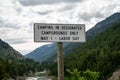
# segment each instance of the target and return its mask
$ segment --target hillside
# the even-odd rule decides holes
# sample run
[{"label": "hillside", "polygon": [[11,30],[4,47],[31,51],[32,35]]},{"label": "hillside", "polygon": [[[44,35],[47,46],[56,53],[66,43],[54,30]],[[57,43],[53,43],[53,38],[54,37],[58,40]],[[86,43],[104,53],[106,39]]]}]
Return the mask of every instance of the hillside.
[{"label": "hillside", "polygon": [[11,59],[16,58],[20,59],[24,59],[24,56],[22,55],[11,47],[8,43],[5,42],[0,39],[0,58],[8,57],[6,58]]},{"label": "hillside", "polygon": [[8,80],[8,78],[14,78],[16,80],[15,78],[18,76],[23,76],[27,75],[26,76],[30,74],[27,74],[31,72],[29,71],[34,72],[37,70],[37,71],[41,71],[42,70],[41,65],[37,62],[34,61],[34,60],[26,58],[18,52],[12,48],[9,44],[0,39],[0,80]]},{"label": "hillside", "polygon": [[108,17],[104,20],[98,23],[92,28],[88,31],[87,32],[87,40],[92,39],[90,38],[94,38],[94,36],[96,36],[103,31],[109,28],[110,26],[111,28],[111,25],[119,21],[120,21],[120,13],[114,13],[114,14]]},{"label": "hillside", "polygon": [[56,51],[56,44],[47,44],[49,45],[44,45],[41,47],[36,49],[30,53],[24,56],[32,59],[34,59],[36,61],[42,62],[43,61],[49,58],[49,56],[54,54],[54,51]]},{"label": "hillside", "polygon": [[118,23],[114,24],[108,29],[101,33],[93,39],[92,39],[84,44],[72,53],[69,55],[65,57],[65,70],[68,69],[69,69],[73,70],[77,68],[78,70],[83,71],[87,69],[90,69],[91,70],[100,72],[100,80],[105,80],[110,77],[115,70],[120,68],[120,20]]},{"label": "hillside", "polygon": [[[119,21],[120,21],[120,13],[114,13],[114,14],[108,17],[102,21],[98,22],[95,26],[86,32],[86,40],[88,41],[92,39],[93,38],[94,38],[102,32],[109,28],[110,26],[111,28],[111,25]],[[81,45],[81,43],[68,43],[70,44],[66,46],[64,50],[66,55],[67,54],[68,54],[73,51],[77,49],[76,48],[80,47]]]},{"label": "hillside", "polygon": [[[56,43],[54,43],[52,44],[43,46],[36,49],[30,53],[29,53],[26,55],[25,56],[29,58],[31,58],[37,61],[41,62],[46,60],[51,61],[57,60],[56,59]],[[120,13],[116,13],[108,17],[104,20],[98,23],[92,28],[86,32],[86,35],[87,41],[92,40],[90,39],[94,38],[102,32],[112,26],[110,26],[110,25],[118,21],[120,21]],[[64,45],[64,54],[66,55],[70,53],[75,51],[76,49],[77,48],[81,46],[81,43],[66,43],[62,44]]]}]

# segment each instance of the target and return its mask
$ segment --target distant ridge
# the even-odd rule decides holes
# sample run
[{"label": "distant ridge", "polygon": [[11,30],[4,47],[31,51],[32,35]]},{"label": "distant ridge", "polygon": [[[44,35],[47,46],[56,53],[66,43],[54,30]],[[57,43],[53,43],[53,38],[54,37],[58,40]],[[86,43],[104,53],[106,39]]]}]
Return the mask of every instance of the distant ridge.
[{"label": "distant ridge", "polygon": [[104,20],[100,22],[99,22],[92,28],[88,31],[87,32],[87,38],[88,40],[92,38],[92,36],[96,36],[96,35],[110,27],[112,27],[109,25],[113,25],[112,24],[117,22],[120,21],[120,13],[114,13],[114,14],[108,17]]}]

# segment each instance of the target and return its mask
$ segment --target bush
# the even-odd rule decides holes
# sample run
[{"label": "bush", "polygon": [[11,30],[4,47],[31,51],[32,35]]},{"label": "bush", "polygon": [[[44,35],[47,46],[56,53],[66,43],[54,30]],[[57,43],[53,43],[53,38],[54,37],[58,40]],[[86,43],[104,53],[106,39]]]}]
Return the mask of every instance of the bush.
[{"label": "bush", "polygon": [[76,68],[73,72],[68,69],[67,71],[69,74],[69,76],[64,79],[67,80],[98,80],[99,76],[99,72],[94,72],[89,70],[83,71],[85,72],[79,72]]}]

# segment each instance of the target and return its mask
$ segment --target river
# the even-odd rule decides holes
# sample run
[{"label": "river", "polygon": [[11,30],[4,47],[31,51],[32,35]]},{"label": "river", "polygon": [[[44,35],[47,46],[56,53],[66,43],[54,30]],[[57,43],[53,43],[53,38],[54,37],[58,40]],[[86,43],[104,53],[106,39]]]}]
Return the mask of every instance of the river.
[{"label": "river", "polygon": [[41,76],[43,77],[29,77],[25,80],[52,80],[47,78],[43,76]]}]

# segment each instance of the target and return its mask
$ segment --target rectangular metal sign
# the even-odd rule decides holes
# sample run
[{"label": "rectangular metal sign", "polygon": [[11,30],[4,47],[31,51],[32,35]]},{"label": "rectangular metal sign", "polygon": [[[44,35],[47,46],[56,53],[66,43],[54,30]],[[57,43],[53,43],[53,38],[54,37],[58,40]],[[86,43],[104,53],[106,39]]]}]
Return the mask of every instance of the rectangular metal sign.
[{"label": "rectangular metal sign", "polygon": [[53,24],[39,23],[35,23],[34,26],[34,41],[37,42],[84,42],[86,41],[85,26],[84,24]]}]

